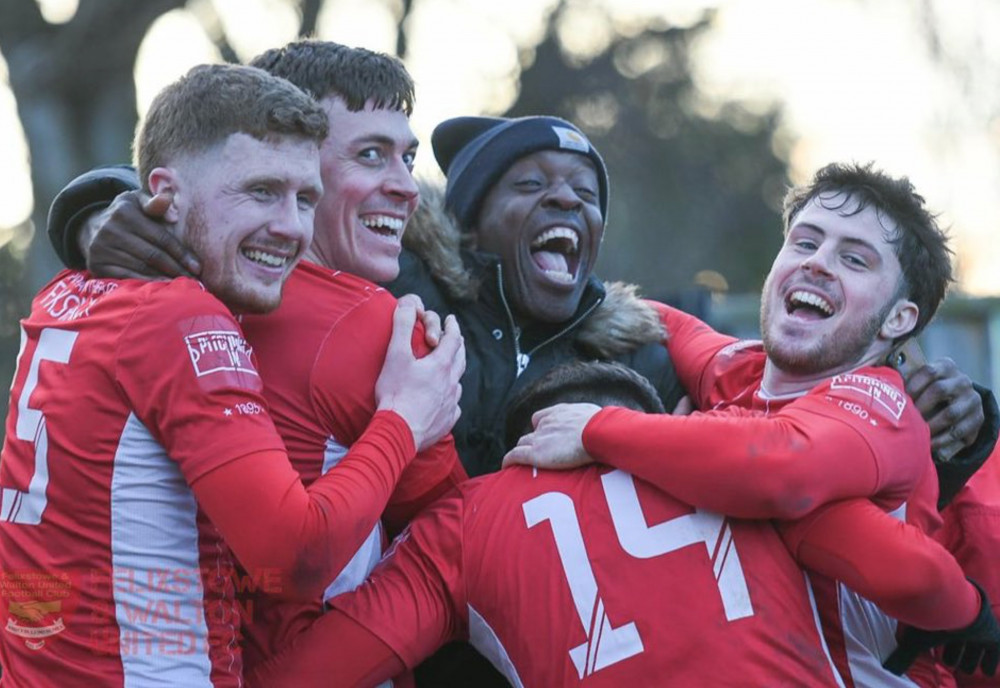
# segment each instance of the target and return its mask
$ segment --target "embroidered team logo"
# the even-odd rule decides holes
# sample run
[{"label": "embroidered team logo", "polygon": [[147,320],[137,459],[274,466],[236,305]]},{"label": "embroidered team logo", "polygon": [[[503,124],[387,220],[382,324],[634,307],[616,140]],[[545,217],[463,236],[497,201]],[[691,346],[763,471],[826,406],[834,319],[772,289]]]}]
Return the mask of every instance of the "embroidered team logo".
[{"label": "embroidered team logo", "polygon": [[588,140],[580,133],[566,127],[552,126],[553,131],[557,136],[559,140],[560,148],[585,153],[589,152],[590,144]]},{"label": "embroidered team logo", "polygon": [[261,384],[252,359],[252,349],[232,321],[218,316],[205,316],[192,319],[185,324],[184,342],[196,377],[202,386],[212,388],[224,385],[253,389],[261,389]]},{"label": "embroidered team logo", "polygon": [[907,397],[903,392],[894,386],[876,377],[859,374],[843,374],[834,377],[830,386],[831,390],[845,390],[858,393],[871,400],[873,407],[880,407],[888,413],[894,420],[899,421],[907,403]]}]

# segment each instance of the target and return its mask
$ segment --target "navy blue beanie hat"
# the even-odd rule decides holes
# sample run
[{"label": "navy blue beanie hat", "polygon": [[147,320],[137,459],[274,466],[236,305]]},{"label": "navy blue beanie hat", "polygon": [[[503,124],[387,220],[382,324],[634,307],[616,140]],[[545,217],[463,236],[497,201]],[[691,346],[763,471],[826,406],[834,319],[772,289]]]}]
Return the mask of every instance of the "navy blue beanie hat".
[{"label": "navy blue beanie hat", "polygon": [[463,230],[468,230],[474,223],[482,202],[488,191],[518,159],[537,151],[550,150],[578,153],[590,159],[596,167],[599,187],[599,203],[603,218],[607,219],[608,191],[608,174],[603,159],[582,132],[573,124],[560,118],[549,116],[532,116],[519,118],[461,117],[445,120],[436,127],[431,138],[435,158],[447,178],[445,206],[454,216]]}]

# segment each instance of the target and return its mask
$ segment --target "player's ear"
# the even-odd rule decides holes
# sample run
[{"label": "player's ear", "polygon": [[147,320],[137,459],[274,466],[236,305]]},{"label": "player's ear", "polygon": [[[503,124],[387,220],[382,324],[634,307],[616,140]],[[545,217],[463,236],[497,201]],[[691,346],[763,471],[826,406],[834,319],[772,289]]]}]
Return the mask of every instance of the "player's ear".
[{"label": "player's ear", "polygon": [[180,218],[176,200],[179,189],[179,178],[176,170],[168,167],[156,167],[149,174],[149,186],[151,194],[155,195],[163,193],[169,194],[172,201],[162,217],[166,222],[176,223]]},{"label": "player's ear", "polygon": [[919,307],[911,301],[904,299],[899,299],[892,307],[886,317],[880,329],[880,333],[883,338],[890,340],[896,340],[907,335],[915,328],[919,314]]}]

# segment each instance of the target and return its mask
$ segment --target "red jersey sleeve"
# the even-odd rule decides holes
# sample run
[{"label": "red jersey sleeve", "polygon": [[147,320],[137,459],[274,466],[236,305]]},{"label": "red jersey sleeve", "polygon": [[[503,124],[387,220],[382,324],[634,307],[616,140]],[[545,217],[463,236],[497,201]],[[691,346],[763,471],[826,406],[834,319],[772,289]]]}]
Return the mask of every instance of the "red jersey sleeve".
[{"label": "red jersey sleeve", "polygon": [[249,453],[264,450],[281,450],[283,445],[268,414],[261,383],[251,351],[237,323],[224,305],[193,280],[180,279],[167,283],[151,283],[143,288],[144,301],[136,307],[117,344],[115,379],[125,393],[137,417],[176,462],[189,484],[217,467]]},{"label": "red jersey sleeve", "polygon": [[288,648],[256,669],[247,679],[248,688],[325,688],[331,685],[332,677],[336,677],[336,685],[351,686],[374,686],[404,671],[403,663],[392,650],[362,625],[336,609],[331,609],[319,618],[292,642]]},{"label": "red jersey sleeve", "polygon": [[191,485],[200,505],[219,530],[245,568],[252,574],[277,574],[282,582],[275,594],[287,597],[310,598],[320,593],[334,576],[345,566],[372,528],[405,465],[405,457],[414,451],[411,433],[402,418],[391,412],[379,412],[374,418],[363,436],[335,468],[317,479],[306,490],[284,453],[260,452],[218,468]]},{"label": "red jersey sleeve", "polygon": [[440,497],[469,478],[458,457],[451,434],[423,452],[419,452],[405,469],[383,515],[383,519],[390,534],[398,533],[410,520]]},{"label": "red jersey sleeve", "polygon": [[[414,449],[411,431],[399,416],[391,412],[377,413],[363,435],[335,471],[314,482],[308,493],[289,463],[282,444],[270,420],[251,353],[237,324],[224,306],[193,281],[181,279],[167,286],[151,285],[149,299],[138,308],[120,340],[116,375],[139,418],[177,463],[200,506],[249,572],[279,575],[281,594],[313,596],[344,566],[372,528]],[[338,542],[352,542],[350,547],[331,546]]]},{"label": "red jersey sleeve", "polygon": [[[458,456],[453,437],[450,433],[433,446],[418,453],[405,470],[387,506],[384,518],[390,533],[397,532],[417,514],[437,499],[469,478]],[[426,343],[424,325],[418,320],[414,329],[412,340],[414,354],[418,357],[426,356],[430,351]]]},{"label": "red jersey sleeve", "polygon": [[604,408],[590,420],[583,433],[584,447],[594,459],[627,471],[650,482],[688,504],[743,518],[799,518],[825,502],[852,497],[878,497],[882,507],[895,508],[912,490],[930,465],[929,431],[900,388],[877,376],[899,374],[880,371],[835,377],[770,415],[734,408],[685,416],[651,415],[618,408]]},{"label": "red jersey sleeve", "polygon": [[[352,452],[355,439],[363,434],[375,407],[374,386],[383,366],[392,330],[392,315],[396,300],[389,294],[381,290],[349,311],[334,327],[319,353],[310,384],[317,415],[342,441],[351,445],[348,455]],[[385,514],[390,531],[397,531],[422,508],[468,477],[458,458],[453,439],[450,434],[436,444],[413,457],[400,478],[388,503],[379,505],[378,514],[387,507]],[[415,355],[421,357],[428,353],[423,325],[418,321],[413,331],[412,344]]]},{"label": "red jersey sleeve", "polygon": [[667,331],[667,346],[671,360],[682,385],[687,392],[696,408],[703,409],[711,408],[710,389],[704,378],[706,372],[717,353],[722,349],[738,340],[733,337],[719,333],[697,318],[680,310],[655,302],[648,302],[656,308]]},{"label": "red jersey sleeve", "polygon": [[930,630],[949,630],[963,627],[972,622],[979,610],[979,593],[966,579],[960,566],[945,549],[917,528],[891,516],[867,499],[852,499],[824,505],[799,521],[778,522],[779,531],[793,556],[802,566],[833,579],[838,579],[854,591],[878,605],[883,611],[906,624]]},{"label": "red jersey sleeve", "polygon": [[[947,549],[954,554],[966,574],[982,586],[990,600],[994,613],[1000,616],[1000,568],[997,564],[997,558],[1000,551],[1000,449],[995,449],[987,461],[959,492],[955,498],[943,512],[944,526],[937,536]],[[970,676],[960,673],[955,674],[956,683],[962,688],[984,688],[997,685],[997,677],[988,677],[978,672]]]},{"label": "red jersey sleeve", "polygon": [[463,520],[464,501],[458,491],[436,502],[419,515],[395,542],[365,583],[355,591],[331,599],[328,603],[351,617],[383,640],[411,669],[446,642],[465,636],[467,604],[463,574]]}]

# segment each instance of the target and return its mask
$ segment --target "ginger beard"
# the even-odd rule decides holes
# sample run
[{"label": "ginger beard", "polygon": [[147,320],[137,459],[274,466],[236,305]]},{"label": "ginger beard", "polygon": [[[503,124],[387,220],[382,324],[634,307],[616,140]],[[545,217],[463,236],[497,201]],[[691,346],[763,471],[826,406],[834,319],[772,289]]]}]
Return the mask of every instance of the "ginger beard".
[{"label": "ginger beard", "polygon": [[[240,252],[240,247],[220,243],[217,236],[211,241],[211,229],[200,204],[195,203],[188,213],[186,220],[186,242],[203,263],[203,269],[200,278],[206,288],[232,311],[238,313],[265,313],[275,309],[280,303],[282,286],[289,273],[288,269],[279,277],[268,278],[257,275],[243,275],[238,268],[237,262],[248,260]],[[274,244],[285,243],[272,240]]]}]

